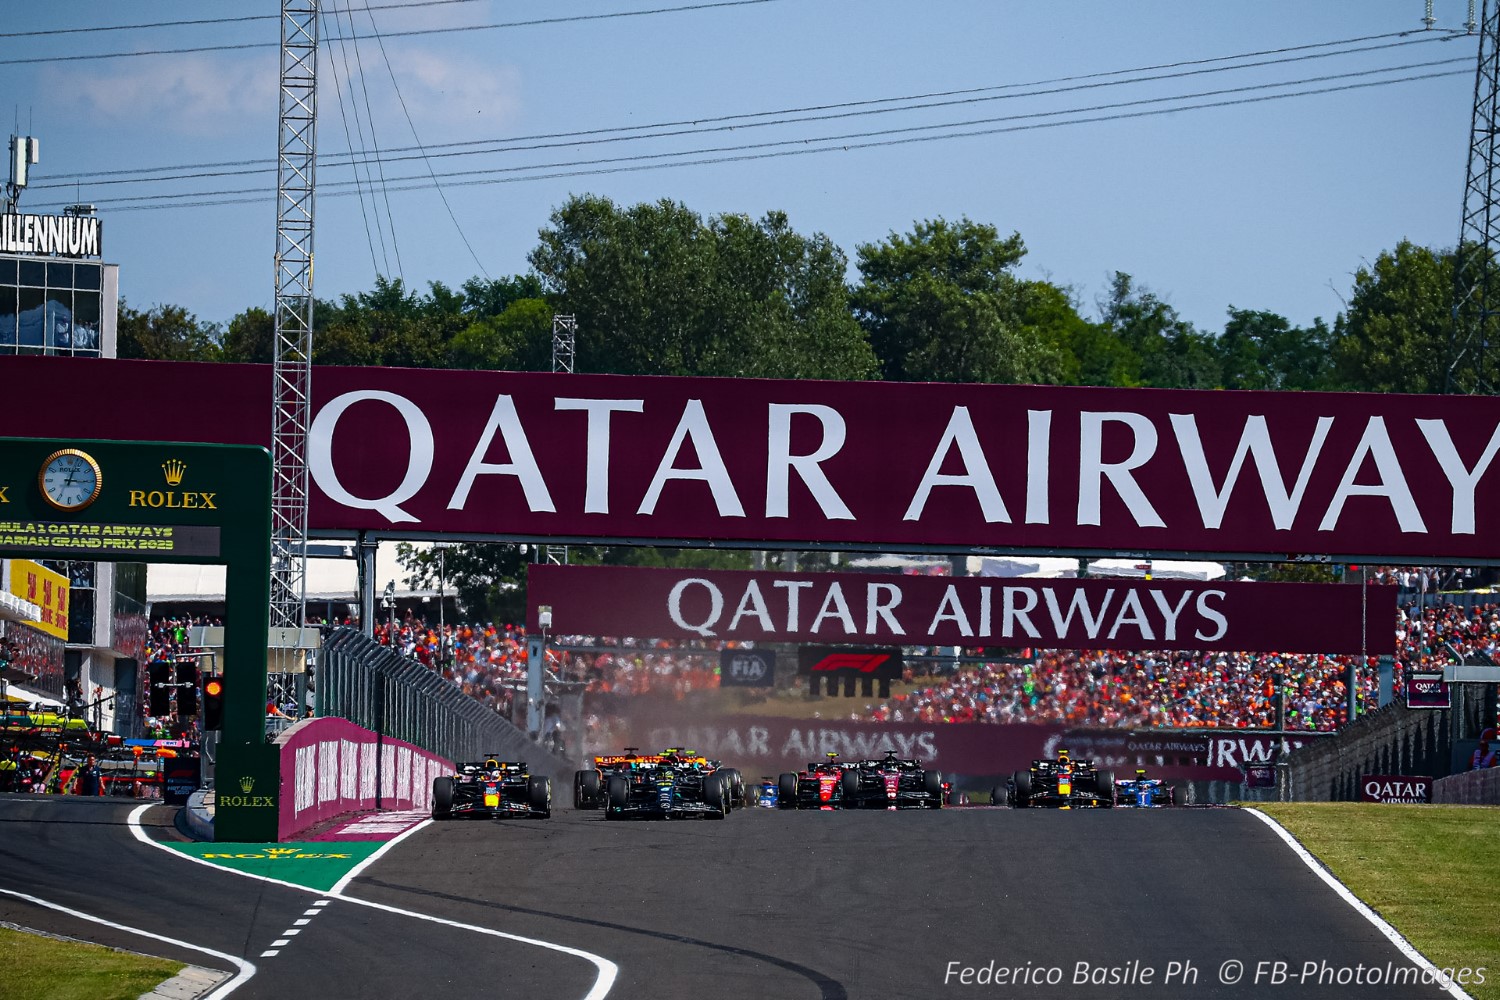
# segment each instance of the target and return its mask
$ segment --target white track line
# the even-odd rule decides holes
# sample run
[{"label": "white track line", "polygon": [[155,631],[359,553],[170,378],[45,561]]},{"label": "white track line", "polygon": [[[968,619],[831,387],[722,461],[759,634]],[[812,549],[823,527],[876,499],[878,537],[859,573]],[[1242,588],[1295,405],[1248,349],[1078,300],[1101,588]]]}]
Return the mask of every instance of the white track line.
[{"label": "white track line", "polygon": [[[584,959],[594,965],[598,972],[595,983],[581,1000],[604,1000],[618,976],[618,966],[602,956],[560,944],[513,934],[478,925],[468,924],[345,895],[343,889],[352,877],[406,837],[427,825],[428,821],[385,843],[328,891],[318,890],[262,875],[226,868],[175,850],[150,838],[140,824],[141,816],[155,804],[147,803],[132,811],[128,818],[129,828],[136,839],[180,859],[208,867],[216,871],[250,878],[323,897],[316,906],[330,898],[403,916],[534,946]],[[216,994],[203,1000],[219,1000]]]},{"label": "white track line", "polygon": [[1441,971],[1390,924],[1349,890],[1288,831],[1273,817],[1255,808],[1243,807],[1246,811],[1269,826],[1275,834],[1287,844],[1308,867],[1346,902],[1394,944],[1399,951],[1425,972],[1433,974],[1436,980],[1433,984],[1444,990],[1455,1000],[1474,1000],[1455,981],[1443,986]]},{"label": "white track line", "polygon": [[0,889],[0,893],[15,897],[43,907],[61,912],[77,918],[150,939],[206,954],[229,963],[239,971],[234,977],[205,996],[202,1000],[220,1000],[248,981],[256,972],[256,966],[237,957],[206,947],[115,922],[14,890]]}]

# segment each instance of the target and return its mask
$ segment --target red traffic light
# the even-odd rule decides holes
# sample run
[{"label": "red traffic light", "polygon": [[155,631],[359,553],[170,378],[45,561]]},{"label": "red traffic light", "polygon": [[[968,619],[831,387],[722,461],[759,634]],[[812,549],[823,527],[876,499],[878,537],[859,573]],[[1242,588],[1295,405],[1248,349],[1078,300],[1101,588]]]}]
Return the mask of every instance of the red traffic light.
[{"label": "red traffic light", "polygon": [[216,697],[222,695],[223,691],[223,684],[219,679],[215,678],[206,682],[204,686],[204,693],[211,697]]}]

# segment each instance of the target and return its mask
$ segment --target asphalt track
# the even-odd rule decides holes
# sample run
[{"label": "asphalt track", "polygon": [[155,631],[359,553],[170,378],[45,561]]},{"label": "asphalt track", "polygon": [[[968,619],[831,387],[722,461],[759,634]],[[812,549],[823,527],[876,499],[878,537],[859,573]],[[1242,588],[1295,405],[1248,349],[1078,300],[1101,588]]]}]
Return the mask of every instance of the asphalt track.
[{"label": "asphalt track", "polygon": [[[608,998],[752,998],[756,1000],[974,996],[1032,998],[1348,997],[1413,1000],[1447,995],[1435,986],[1271,981],[1272,966],[1255,982],[1257,962],[1402,969],[1412,964],[1254,816],[1233,810],[1083,811],[963,809],[911,813],[738,811],[726,821],[614,822],[563,807],[549,821],[453,822],[430,825],[397,845],[354,881],[348,896],[592,952],[619,966]],[[334,899],[312,918],[302,916],[319,897],[185,861],[136,841],[124,824],[130,803],[0,796],[0,886],[248,959],[258,970],[234,998],[473,997],[583,998],[596,983],[597,969],[579,957]],[[0,919],[209,966],[203,955],[156,945],[0,894]],[[983,968],[1060,970],[1055,984],[964,985],[948,968]],[[1126,983],[1077,983],[1078,963],[1119,970]],[[260,956],[298,918],[310,921],[275,957]],[[156,838],[173,837],[168,809],[147,812]],[[1220,982],[1220,968],[1232,959],[1244,963],[1243,979],[1231,986]]]}]

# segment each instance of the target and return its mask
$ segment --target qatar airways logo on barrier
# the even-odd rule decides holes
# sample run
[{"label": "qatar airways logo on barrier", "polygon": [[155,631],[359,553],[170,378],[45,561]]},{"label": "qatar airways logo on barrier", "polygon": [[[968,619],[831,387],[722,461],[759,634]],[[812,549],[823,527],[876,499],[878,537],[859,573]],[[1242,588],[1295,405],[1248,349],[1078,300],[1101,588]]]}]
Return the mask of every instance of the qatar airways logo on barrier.
[{"label": "qatar airways logo on barrier", "polygon": [[1430,803],[1433,781],[1431,776],[1367,775],[1361,781],[1361,801],[1386,803],[1419,804]]}]

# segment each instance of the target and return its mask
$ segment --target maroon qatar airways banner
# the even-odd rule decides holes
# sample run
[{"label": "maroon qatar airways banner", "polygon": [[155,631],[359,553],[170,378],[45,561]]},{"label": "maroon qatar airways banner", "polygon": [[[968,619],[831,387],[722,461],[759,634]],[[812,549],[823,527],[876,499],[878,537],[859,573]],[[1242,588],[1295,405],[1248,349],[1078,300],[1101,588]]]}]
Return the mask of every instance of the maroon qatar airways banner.
[{"label": "maroon qatar airways banner", "polygon": [[529,628],[538,629],[536,607],[551,606],[554,633],[666,638],[899,645],[1026,646],[1078,649],[1168,649],[1298,653],[1394,653],[1397,587],[1255,582],[1130,581],[1111,579],[960,578],[842,573],[782,573],[531,564],[528,568]]},{"label": "maroon qatar airways banner", "polygon": [[[320,367],[314,373],[309,447],[312,530],[672,541],[724,540],[902,548],[1115,551],[1290,557],[1309,554],[1371,558],[1500,558],[1500,519],[1475,516],[1500,504],[1500,400],[1492,397],[1290,393],[657,377]],[[270,367],[6,356],[0,364],[7,395],[5,435],[268,444]],[[58,408],[57,385],[88,405]]]}]

